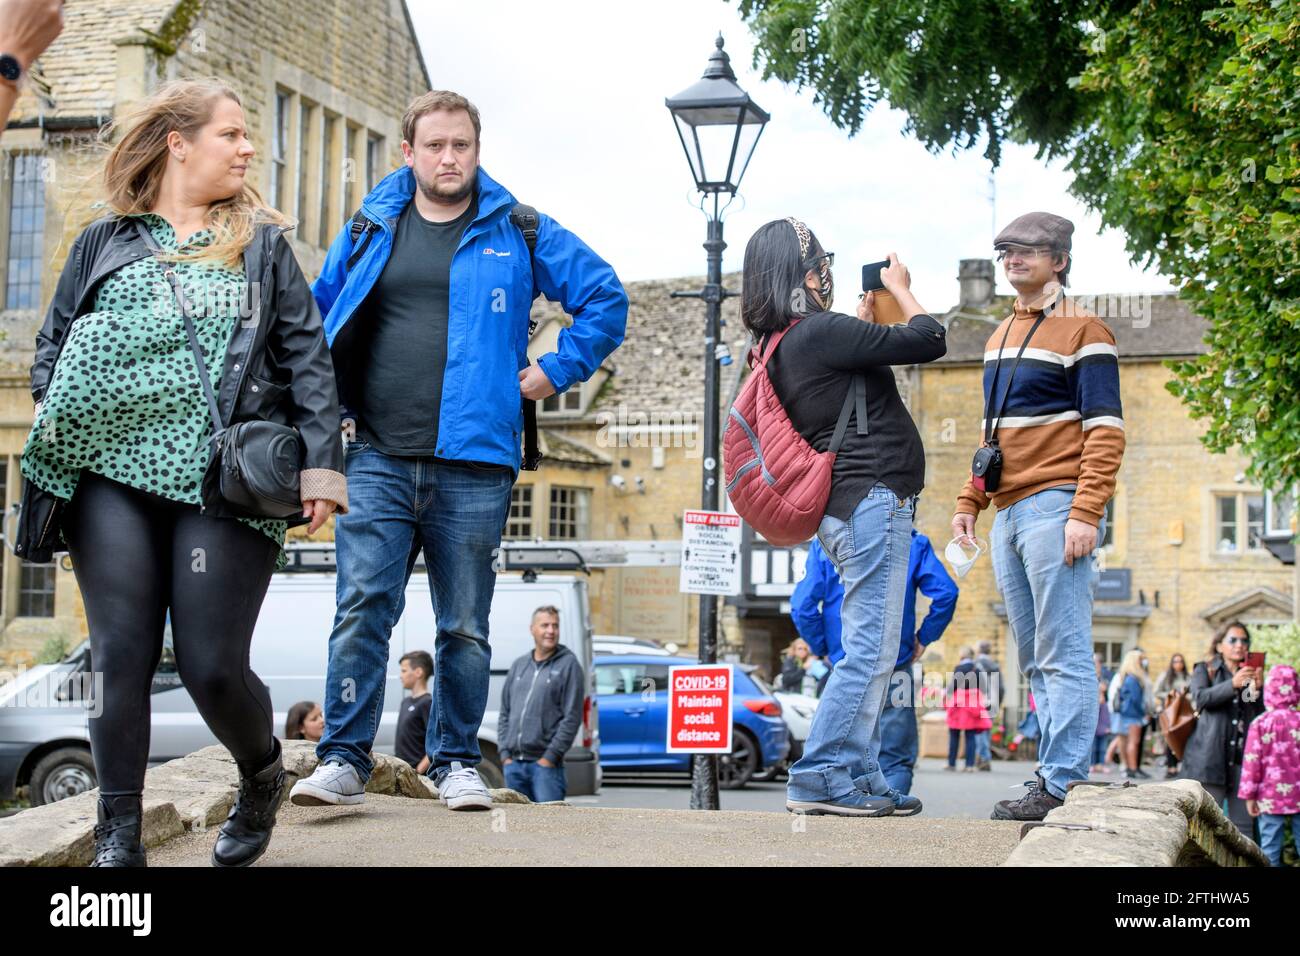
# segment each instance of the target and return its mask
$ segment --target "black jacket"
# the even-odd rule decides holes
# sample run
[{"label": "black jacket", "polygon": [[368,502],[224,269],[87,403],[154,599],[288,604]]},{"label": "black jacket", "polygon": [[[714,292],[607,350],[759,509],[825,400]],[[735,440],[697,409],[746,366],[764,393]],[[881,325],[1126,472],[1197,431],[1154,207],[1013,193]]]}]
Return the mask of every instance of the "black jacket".
[{"label": "black jacket", "polygon": [[921,492],[925,473],[924,451],[920,435],[898,392],[892,366],[931,362],[946,354],[945,328],[928,314],[916,315],[907,324],[879,325],[832,311],[808,315],[786,334],[769,362],[768,371],[777,395],[797,432],[820,453],[829,448],[840,411],[857,373],[866,378],[867,435],[858,432],[855,413],[834,463],[826,513],[847,522],[875,482],[882,482],[900,499]]},{"label": "black jacket", "polygon": [[[327,482],[343,489],[344,456],[333,370],[317,306],[281,226],[261,222],[243,257],[253,315],[237,322],[226,353],[217,399],[222,423],[267,419],[296,428],[302,438],[304,479],[311,468],[317,481],[335,472],[339,479]],[[35,359],[30,371],[33,400],[41,403],[72,321],[92,310],[99,286],[113,272],[150,254],[132,218],[109,215],[88,225],[74,240],[36,341]],[[61,500],[28,481],[23,494],[15,553],[28,561],[49,561],[58,538],[50,533],[61,518]],[[214,481],[203,481],[204,511],[218,516],[227,515]],[[308,524],[310,518],[289,518],[289,525]]]},{"label": "black jacket", "polygon": [[1231,728],[1234,697],[1239,700],[1240,712],[1247,725],[1265,711],[1261,687],[1255,701],[1246,701],[1240,697],[1246,688],[1239,690],[1232,687],[1232,677],[1221,656],[1216,656],[1208,663],[1195,664],[1188,689],[1191,704],[1199,715],[1194,729],[1186,744],[1179,776],[1218,786],[1228,785],[1228,745]]}]

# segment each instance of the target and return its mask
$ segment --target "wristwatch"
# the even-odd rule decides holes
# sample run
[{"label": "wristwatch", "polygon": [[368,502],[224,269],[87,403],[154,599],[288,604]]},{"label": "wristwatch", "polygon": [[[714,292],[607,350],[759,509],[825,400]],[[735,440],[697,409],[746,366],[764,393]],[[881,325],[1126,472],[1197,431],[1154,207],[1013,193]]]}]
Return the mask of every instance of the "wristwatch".
[{"label": "wristwatch", "polygon": [[24,72],[22,65],[14,56],[8,53],[0,53],[0,81],[17,89]]}]

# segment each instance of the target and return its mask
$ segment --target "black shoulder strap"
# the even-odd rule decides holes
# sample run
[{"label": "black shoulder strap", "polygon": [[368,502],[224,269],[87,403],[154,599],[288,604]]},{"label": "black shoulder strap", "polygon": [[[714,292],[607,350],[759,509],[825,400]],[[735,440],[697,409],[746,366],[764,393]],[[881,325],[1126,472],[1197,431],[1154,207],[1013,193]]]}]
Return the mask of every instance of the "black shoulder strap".
[{"label": "black shoulder strap", "polygon": [[[345,269],[350,271],[361,257],[368,245],[374,232],[378,230],[379,226],[371,220],[359,209],[352,217],[349,227],[351,237],[353,244],[353,250],[346,263]],[[366,237],[358,246],[358,240],[364,232]]]},{"label": "black shoulder strap", "polygon": [[[524,419],[524,445],[521,469],[531,471],[536,470],[542,458],[538,442],[536,402],[523,399],[522,404]],[[537,242],[540,219],[538,212],[534,207],[518,202],[510,213],[510,220],[522,233],[529,251],[530,259],[530,272],[535,266],[535,250]],[[530,317],[528,325],[528,334],[530,339],[536,330],[537,322]]]},{"label": "black shoulder strap", "polygon": [[845,398],[828,451],[834,454],[838,452],[845,436],[850,417],[856,410],[856,433],[860,435],[868,435],[866,405],[866,385],[865,374],[855,375]]}]

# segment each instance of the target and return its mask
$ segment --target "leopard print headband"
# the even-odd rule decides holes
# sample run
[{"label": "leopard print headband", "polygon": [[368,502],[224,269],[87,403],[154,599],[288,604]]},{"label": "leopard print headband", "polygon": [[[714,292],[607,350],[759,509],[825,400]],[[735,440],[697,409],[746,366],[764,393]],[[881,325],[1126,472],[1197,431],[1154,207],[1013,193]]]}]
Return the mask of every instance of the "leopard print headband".
[{"label": "leopard print headband", "polygon": [[802,222],[792,217],[786,217],[785,221],[792,225],[796,232],[799,241],[801,252],[801,262],[805,262],[809,259],[811,240],[811,234],[806,225]]}]

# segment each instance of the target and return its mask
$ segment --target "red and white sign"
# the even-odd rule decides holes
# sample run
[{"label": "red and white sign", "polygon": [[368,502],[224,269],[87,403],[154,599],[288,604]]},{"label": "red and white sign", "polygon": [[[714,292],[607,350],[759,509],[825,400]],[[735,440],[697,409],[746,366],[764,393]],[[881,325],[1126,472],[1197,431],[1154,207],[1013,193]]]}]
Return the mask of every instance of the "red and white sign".
[{"label": "red and white sign", "polygon": [[682,554],[680,566],[680,592],[685,593],[732,595],[740,593],[741,518],[737,514],[721,512],[686,510],[683,517]]},{"label": "red and white sign", "polygon": [[732,697],[733,677],[731,664],[670,666],[667,752],[673,753],[730,753],[732,749]]}]

